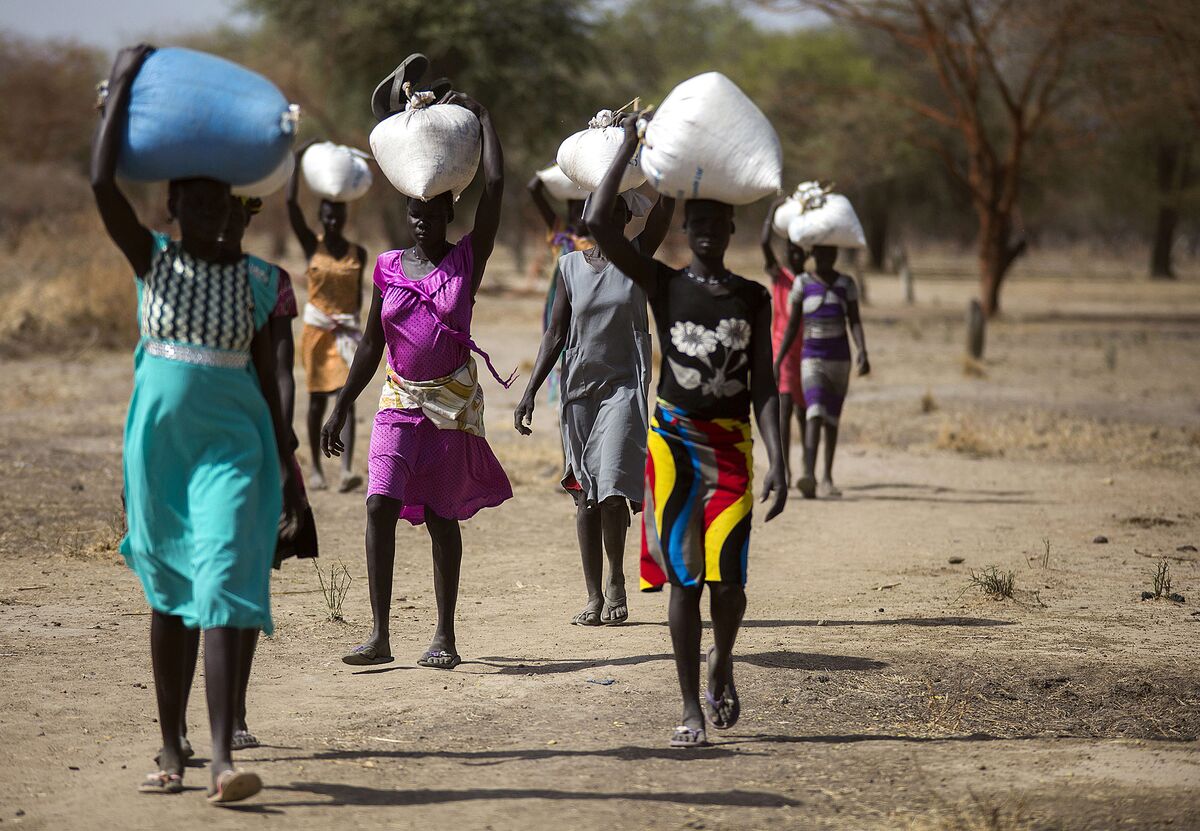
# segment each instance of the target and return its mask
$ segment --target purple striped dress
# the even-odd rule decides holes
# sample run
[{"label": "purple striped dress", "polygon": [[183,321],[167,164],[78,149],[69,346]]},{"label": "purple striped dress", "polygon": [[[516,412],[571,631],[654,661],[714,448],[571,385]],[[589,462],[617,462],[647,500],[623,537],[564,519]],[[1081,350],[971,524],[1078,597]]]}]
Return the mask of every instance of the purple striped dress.
[{"label": "purple striped dress", "polygon": [[858,288],[850,276],[838,273],[831,284],[827,284],[807,271],[798,277],[793,284],[790,301],[793,312],[803,314],[803,344],[801,356],[801,378],[807,418],[818,417],[833,425],[838,423],[849,384],[851,356],[847,327],[847,309],[849,304],[858,301]]}]

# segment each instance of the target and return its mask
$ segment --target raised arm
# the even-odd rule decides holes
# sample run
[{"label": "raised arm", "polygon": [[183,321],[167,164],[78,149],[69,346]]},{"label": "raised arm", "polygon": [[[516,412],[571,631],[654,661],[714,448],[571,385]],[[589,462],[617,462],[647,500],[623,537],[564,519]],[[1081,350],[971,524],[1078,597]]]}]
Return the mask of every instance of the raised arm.
[{"label": "raised arm", "polygon": [[452,92],[443,99],[443,103],[456,104],[467,109],[476,115],[480,123],[482,143],[480,164],[483,172],[483,189],[478,202],[471,235],[473,260],[472,293],[478,292],[487,262],[493,250],[500,221],[504,180],[502,148],[489,112],[478,102],[461,92]]},{"label": "raised arm", "polygon": [[774,373],[777,380],[783,358],[787,353],[798,334],[802,323],[802,298],[798,293],[791,303],[788,322],[777,353],[774,357]]},{"label": "raised arm", "polygon": [[569,330],[572,311],[560,268],[555,270],[555,294],[549,324],[543,335],[530,379],[522,398],[514,412],[514,428],[523,435],[530,435],[532,431],[530,427],[535,406],[534,402],[538,391],[561,356]]},{"label": "raised arm", "polygon": [[638,238],[639,250],[648,256],[653,256],[661,245],[667,236],[675,207],[675,198],[660,196],[647,218],[644,228]]},{"label": "raised arm", "polygon": [[787,197],[780,197],[773,202],[768,210],[763,226],[760,238],[760,242],[764,261],[764,270],[773,281],[781,277],[781,269],[772,246],[772,240],[774,232],[773,222],[776,211],[785,201]]},{"label": "raised arm", "polygon": [[650,294],[656,289],[658,267],[656,261],[650,256],[640,253],[624,233],[624,228],[615,220],[613,207],[620,191],[621,179],[638,146],[638,140],[635,115],[631,114],[625,117],[622,123],[625,131],[625,139],[610,168],[588,202],[584,218],[591,235],[608,259],[623,273]]},{"label": "raised arm", "polygon": [[293,173],[288,183],[286,198],[289,221],[294,233],[301,245],[306,259],[311,259],[317,248],[317,239],[315,233],[308,227],[298,200],[299,182],[302,172],[302,163],[303,155],[314,142],[309,141],[297,151],[295,164]]},{"label": "raised arm", "polygon": [[548,229],[553,231],[557,220],[556,214],[546,197],[545,184],[536,173],[527,184],[527,189],[534,204]]},{"label": "raised arm", "polygon": [[153,238],[149,230],[141,224],[133,208],[116,183],[116,170],[120,145],[120,128],[126,117],[130,90],[133,81],[146,57],[153,51],[153,47],[143,44],[136,47],[125,49],[118,54],[110,76],[108,94],[93,141],[91,161],[91,185],[96,203],[107,232],[129,262],[135,274],[140,277],[149,270],[152,257]]},{"label": "raised arm", "polygon": [[331,413],[321,432],[321,447],[326,456],[340,456],[344,449],[341,439],[341,432],[351,406],[374,376],[383,355],[385,344],[382,323],[382,296],[378,286],[373,286],[372,301],[362,339],[357,349],[345,384],[338,395]]},{"label": "raised arm", "polygon": [[752,342],[751,393],[758,432],[767,452],[769,467],[761,490],[760,502],[769,504],[765,521],[769,521],[779,514],[785,506],[788,489],[779,432],[779,398],[775,376],[772,370],[771,317],[771,306],[768,298],[764,297],[756,314],[752,331]]}]

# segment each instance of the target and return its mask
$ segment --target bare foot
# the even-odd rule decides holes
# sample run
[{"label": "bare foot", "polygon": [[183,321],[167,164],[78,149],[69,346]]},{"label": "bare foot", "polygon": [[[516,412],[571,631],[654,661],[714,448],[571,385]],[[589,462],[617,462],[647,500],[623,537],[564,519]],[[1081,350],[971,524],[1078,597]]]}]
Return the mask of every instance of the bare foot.
[{"label": "bare foot", "polygon": [[585,607],[573,617],[571,622],[573,625],[586,626],[598,626],[602,625],[601,616],[601,611],[605,601],[602,595],[597,597],[590,597]]},{"label": "bare foot", "polygon": [[324,476],[320,469],[314,468],[306,484],[309,490],[326,490],[328,486]]},{"label": "bare foot", "polygon": [[805,475],[797,480],[796,487],[806,499],[812,499],[817,497],[817,491],[815,477],[809,475]]},{"label": "bare foot", "polygon": [[600,617],[601,623],[607,625],[615,625],[627,622],[629,615],[625,586],[623,580],[619,584],[611,582],[605,593],[605,597]]}]

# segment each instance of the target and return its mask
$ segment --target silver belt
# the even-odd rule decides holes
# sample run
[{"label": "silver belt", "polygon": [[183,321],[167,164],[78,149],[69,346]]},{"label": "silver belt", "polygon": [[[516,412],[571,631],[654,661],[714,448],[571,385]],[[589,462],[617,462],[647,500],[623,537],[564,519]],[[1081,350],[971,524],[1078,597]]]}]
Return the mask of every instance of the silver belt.
[{"label": "silver belt", "polygon": [[243,369],[247,364],[249,357],[246,353],[215,349],[201,346],[154,339],[146,339],[144,346],[146,352],[157,357],[196,365],[235,369]]}]

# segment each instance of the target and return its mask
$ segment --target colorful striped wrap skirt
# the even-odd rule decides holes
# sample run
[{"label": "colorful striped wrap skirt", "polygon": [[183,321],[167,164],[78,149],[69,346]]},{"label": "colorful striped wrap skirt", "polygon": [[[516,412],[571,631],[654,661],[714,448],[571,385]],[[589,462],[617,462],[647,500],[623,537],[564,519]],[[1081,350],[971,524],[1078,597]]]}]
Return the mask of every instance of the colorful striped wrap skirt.
[{"label": "colorful striped wrap skirt", "polygon": [[691,587],[707,582],[745,585],[753,503],[752,484],[752,442],[750,421],[733,418],[706,420],[696,418],[660,399],[652,416],[648,438],[639,587],[644,591],[659,591],[665,583]]}]

